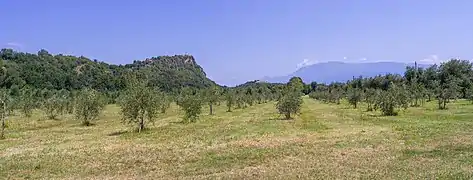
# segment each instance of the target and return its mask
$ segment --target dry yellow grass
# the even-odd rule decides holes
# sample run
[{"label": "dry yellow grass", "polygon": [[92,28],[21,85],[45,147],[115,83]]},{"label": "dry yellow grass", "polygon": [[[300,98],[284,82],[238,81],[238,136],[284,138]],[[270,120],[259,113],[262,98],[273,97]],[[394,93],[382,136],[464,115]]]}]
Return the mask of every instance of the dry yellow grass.
[{"label": "dry yellow grass", "polygon": [[44,120],[40,112],[35,112],[34,118],[26,119],[19,116],[11,117],[8,124],[7,139],[0,141],[0,178],[7,179],[293,179],[297,178],[310,179],[471,179],[473,174],[473,106],[462,100],[449,105],[450,109],[446,111],[435,110],[435,102],[429,103],[424,107],[408,109],[396,117],[380,117],[376,112],[364,112],[362,108],[352,109],[346,104],[338,105],[324,104],[305,98],[302,113],[293,120],[280,120],[273,103],[260,104],[244,109],[238,109],[233,112],[225,112],[226,107],[216,107],[216,115],[210,116],[205,111],[198,122],[189,124],[180,124],[180,111],[174,107],[153,124],[149,124],[149,129],[139,134],[130,131],[131,127],[120,123],[119,106],[109,105],[94,126],[84,127],[69,116],[64,116],[59,120]]}]

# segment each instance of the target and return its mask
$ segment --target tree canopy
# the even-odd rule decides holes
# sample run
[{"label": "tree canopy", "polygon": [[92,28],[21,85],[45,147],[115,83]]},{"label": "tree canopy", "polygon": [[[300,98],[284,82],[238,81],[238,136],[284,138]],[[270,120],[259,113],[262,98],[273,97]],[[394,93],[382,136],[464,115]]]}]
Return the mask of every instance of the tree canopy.
[{"label": "tree canopy", "polygon": [[73,56],[60,54],[54,55],[43,49],[36,54],[12,51],[12,49],[2,49],[0,52],[0,60],[8,73],[0,78],[0,87],[10,89],[20,89],[25,86],[28,85],[35,89],[78,90],[85,88],[89,88],[103,92],[113,92],[125,89],[125,77],[127,73],[134,72],[141,78],[148,80],[149,84],[154,87],[159,87],[162,91],[169,92],[176,92],[183,87],[205,88],[216,84],[213,81],[207,78],[205,73],[201,67],[197,64],[193,56],[189,55],[159,56],[146,59],[142,61],[135,61],[131,64],[119,65],[110,64],[89,59],[83,56]]}]

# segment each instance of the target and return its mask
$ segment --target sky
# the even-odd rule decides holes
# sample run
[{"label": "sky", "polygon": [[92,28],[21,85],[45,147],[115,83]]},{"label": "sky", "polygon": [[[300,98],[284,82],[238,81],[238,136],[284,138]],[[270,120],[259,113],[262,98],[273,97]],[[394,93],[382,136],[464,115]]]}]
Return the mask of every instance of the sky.
[{"label": "sky", "polygon": [[438,1],[424,0],[378,0],[374,1],[350,0],[155,0],[114,1],[110,0],[87,0],[75,1],[53,0],[32,1],[22,0],[0,0],[0,48],[12,48],[19,51],[35,53],[41,49],[45,49],[52,53],[79,55],[114,64],[124,64],[154,56],[181,54],[192,54],[204,69],[208,77],[220,84],[232,85],[266,77],[287,75],[301,67],[319,62],[332,61],[357,62],[386,61],[409,62],[439,62],[450,58],[473,59],[473,1],[463,0]]}]

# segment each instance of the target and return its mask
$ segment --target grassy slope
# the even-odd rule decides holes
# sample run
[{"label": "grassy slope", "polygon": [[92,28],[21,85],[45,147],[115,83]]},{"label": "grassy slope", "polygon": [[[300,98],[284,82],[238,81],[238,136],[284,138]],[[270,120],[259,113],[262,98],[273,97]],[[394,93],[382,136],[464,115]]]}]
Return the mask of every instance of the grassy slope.
[{"label": "grassy slope", "polygon": [[[83,127],[73,120],[40,120],[39,114],[29,120],[18,117],[11,118],[6,140],[0,141],[0,177],[19,179],[29,178],[60,179],[119,179],[134,178],[157,179],[205,179],[212,178],[234,179],[251,178],[290,179],[298,178],[335,179],[427,179],[435,177],[443,179],[468,179],[473,177],[473,106],[464,100],[449,105],[450,109],[446,111],[436,110],[434,102],[419,108],[411,108],[402,112],[396,117],[379,117],[377,113],[370,113],[352,109],[347,104],[337,105],[322,104],[306,98],[301,115],[290,121],[280,120],[272,103],[262,104],[228,113],[223,106],[218,107],[214,116],[205,115],[195,124],[179,124],[181,111],[174,107],[144,133],[126,133],[131,128],[120,123],[119,107],[108,106],[96,126]],[[62,119],[73,119],[67,116]]]}]

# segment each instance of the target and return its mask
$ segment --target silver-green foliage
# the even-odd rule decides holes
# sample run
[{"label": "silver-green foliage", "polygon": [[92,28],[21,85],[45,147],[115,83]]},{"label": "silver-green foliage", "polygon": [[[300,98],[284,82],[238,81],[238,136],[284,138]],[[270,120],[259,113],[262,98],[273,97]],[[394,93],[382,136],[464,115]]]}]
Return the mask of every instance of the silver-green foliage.
[{"label": "silver-green foliage", "polygon": [[195,122],[199,117],[202,111],[202,98],[200,97],[200,93],[195,91],[196,90],[188,89],[184,89],[181,93],[179,97],[179,101],[178,105],[183,109],[185,113],[184,116],[184,122]]},{"label": "silver-green foliage", "polygon": [[391,84],[390,86],[386,91],[382,91],[378,97],[377,103],[377,107],[382,111],[383,115],[390,116],[394,116],[398,114],[397,109],[400,108],[407,109],[409,105],[410,101],[409,95],[406,87],[402,85],[396,85],[392,83]]},{"label": "silver-green foliage", "polygon": [[227,112],[231,112],[232,111],[232,107],[234,106],[236,98],[235,96],[236,96],[234,91],[232,90],[228,90],[228,91],[225,96],[225,99],[227,108]]},{"label": "silver-green foliage", "polygon": [[284,115],[286,119],[290,119],[292,114],[295,114],[300,112],[300,110],[302,103],[303,102],[301,97],[300,92],[296,91],[287,91],[289,92],[285,93],[284,94],[279,100],[276,105],[276,107],[280,114],[284,114]]},{"label": "silver-green foliage", "polygon": [[208,103],[209,107],[209,114],[212,115],[213,113],[213,106],[219,101],[220,95],[220,89],[216,86],[212,86],[204,91],[204,97],[206,102]]},{"label": "silver-green foliage", "polygon": [[129,85],[127,88],[122,94],[120,98],[119,103],[121,107],[122,121],[126,123],[134,124],[138,124],[138,131],[140,132],[145,129],[145,125],[150,122],[153,122],[158,115],[161,108],[160,107],[162,98],[160,96],[160,92],[150,87],[143,83],[135,83],[137,84]]},{"label": "silver-green foliage", "polygon": [[105,105],[105,101],[102,97],[100,93],[95,90],[91,89],[85,89],[80,92],[76,98],[76,105],[74,109],[74,114],[76,119],[80,121],[82,125],[88,126],[92,124],[92,121],[98,120],[97,119],[103,109]]},{"label": "silver-green foliage", "polygon": [[161,113],[166,113],[167,109],[169,109],[171,105],[172,99],[172,97],[168,95],[163,92],[160,92],[161,101],[160,108]]},{"label": "silver-green foliage", "polygon": [[363,97],[363,92],[360,88],[356,88],[350,87],[349,86],[347,94],[347,98],[349,103],[354,106],[355,110],[357,107],[358,103],[362,101]]},{"label": "silver-green foliage", "polygon": [[0,92],[0,115],[1,125],[0,139],[4,139],[5,130],[6,126],[6,120],[9,115],[12,111],[13,108],[12,104],[13,100],[12,99],[9,95],[9,92],[5,89],[1,89]]},{"label": "silver-green foliage", "polygon": [[63,106],[65,101],[61,95],[57,93],[54,94],[48,97],[43,101],[42,106],[43,109],[48,119],[56,119],[59,115],[63,114]]},{"label": "silver-green foliage", "polygon": [[20,90],[20,94],[18,102],[18,107],[19,109],[25,117],[31,117],[32,115],[33,110],[35,109],[37,105],[36,102],[36,96],[35,98],[36,93],[32,88],[26,87]]}]

